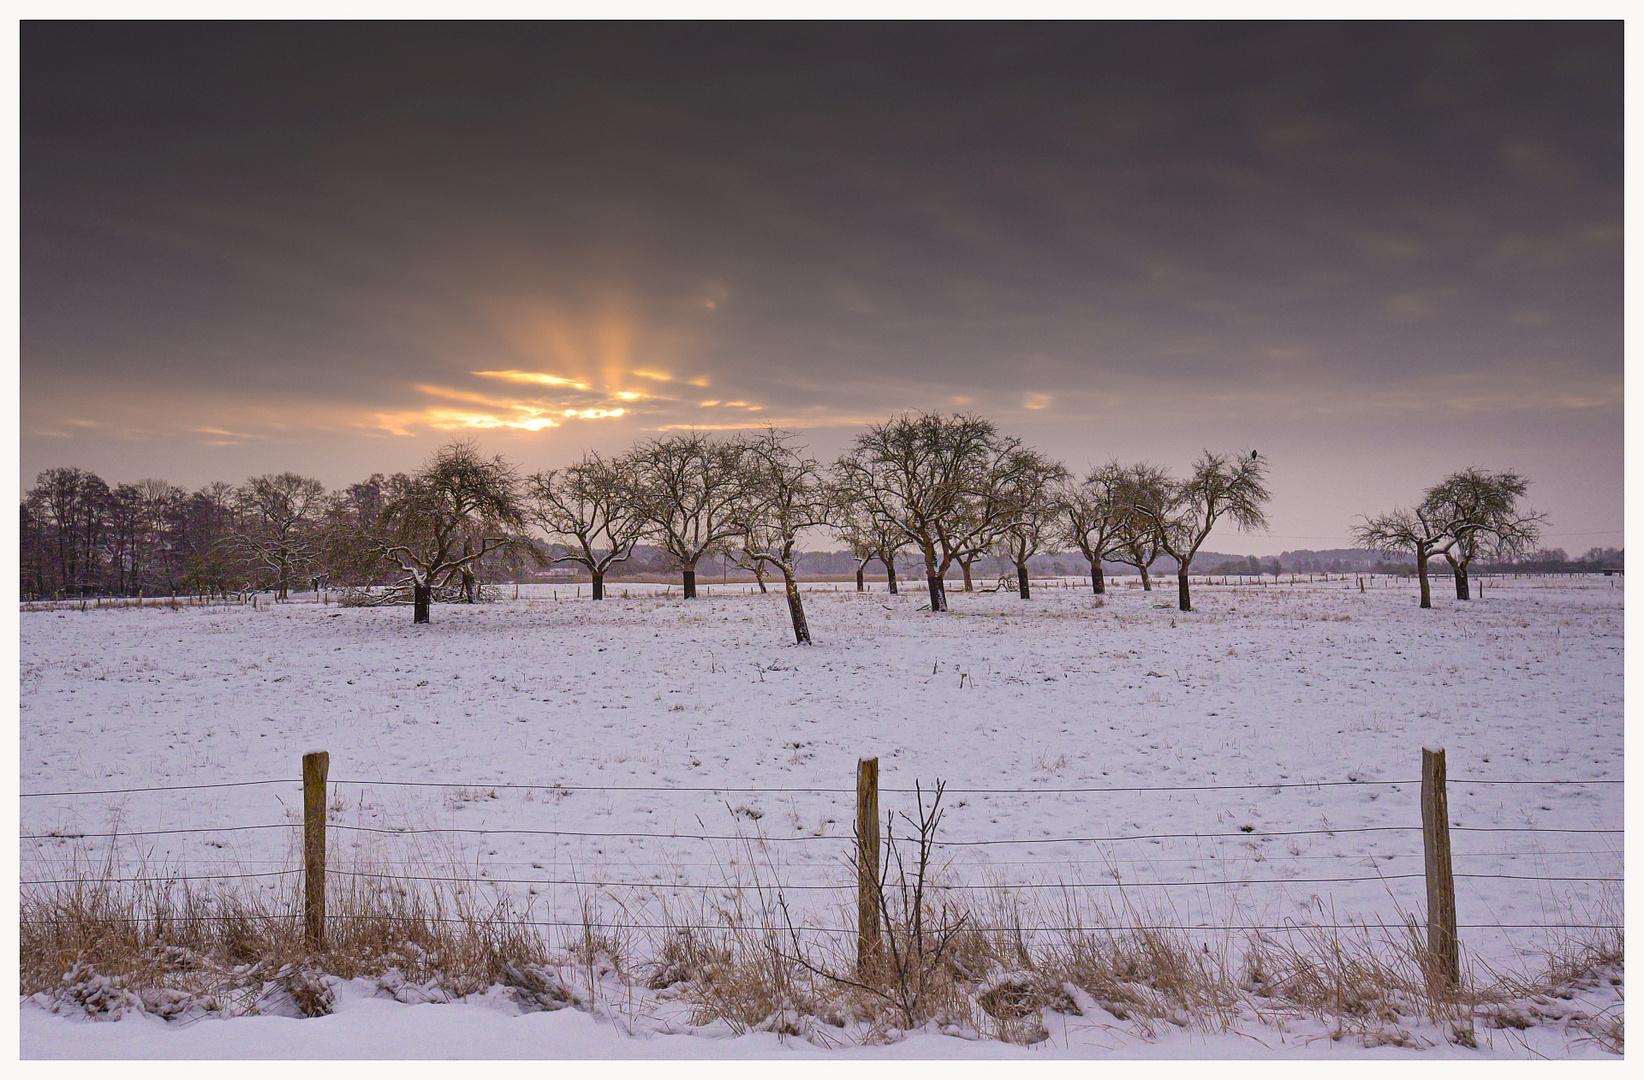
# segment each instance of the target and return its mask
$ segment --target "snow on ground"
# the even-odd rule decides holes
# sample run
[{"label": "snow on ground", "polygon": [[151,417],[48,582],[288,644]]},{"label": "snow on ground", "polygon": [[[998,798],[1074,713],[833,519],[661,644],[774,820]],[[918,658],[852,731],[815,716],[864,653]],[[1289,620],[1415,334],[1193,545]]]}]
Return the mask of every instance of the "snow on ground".
[{"label": "snow on ground", "polygon": [[[408,609],[345,609],[321,603],[23,613],[21,617],[21,786],[24,793],[296,778],[303,751],[330,751],[334,824],[377,829],[518,830],[397,836],[336,830],[333,851],[421,858],[499,882],[545,922],[578,920],[582,901],[652,912],[722,902],[727,880],[783,881],[802,917],[823,928],[846,927],[856,759],[880,758],[883,810],[911,811],[913,783],[948,782],[941,837],[949,882],[1028,885],[1050,921],[1068,883],[1091,908],[1125,905],[1183,926],[1385,921],[1425,909],[1418,795],[1422,746],[1447,748],[1461,935],[1466,949],[1495,967],[1531,964],[1552,932],[1522,927],[1617,919],[1622,871],[1623,591],[1620,578],[1488,580],[1482,599],[1419,610],[1408,582],[1194,586],[1195,613],[1175,612],[1173,587],[1147,593],[1121,580],[1101,604],[1074,581],[1021,602],[1011,592],[952,594],[949,614],[923,612],[923,593],[811,586],[805,598],[816,645],[793,647],[782,597],[723,587],[692,603],[636,585],[597,605],[563,585],[476,607],[436,606],[432,626],[413,627]],[[297,784],[20,800],[23,834],[119,832],[119,857],[189,873],[271,873],[296,867]],[[24,1004],[25,1053],[114,1053],[135,1027],[68,1024]],[[22,842],[22,874],[29,880],[109,841],[62,838]],[[177,1033],[176,1055],[234,1053],[222,1035]],[[593,1021],[558,1014],[512,1021],[545,1032],[572,1032]],[[197,1026],[212,1031],[279,1030],[267,1017]],[[380,1005],[362,1001],[324,1022],[341,1029]],[[1234,1045],[1180,1043],[1181,1055],[1237,1055]],[[1489,781],[1612,781],[1600,784],[1485,784]],[[217,832],[138,836],[143,831],[194,828]],[[569,1033],[577,1052],[607,1053]]]},{"label": "snow on ground", "polygon": [[[1045,1060],[1115,1056],[1130,1059],[1247,1059],[1276,1057],[1355,1060],[1410,1059],[1412,1049],[1393,1045],[1367,1046],[1352,1038],[1333,1038],[1321,1024],[1307,1020],[1282,1026],[1248,1024],[1220,1034],[1178,1031],[1154,1040],[1138,1039],[1130,1025],[1075,1016],[1052,1016],[1047,1039],[1031,1047],[917,1031],[891,1044],[819,1046],[803,1039],[760,1032],[734,1036],[722,1026],[682,1033],[575,1009],[520,1014],[510,1006],[484,999],[448,1004],[405,1004],[381,994],[368,979],[339,986],[333,1014],[311,1019],[263,1016],[173,1024],[145,1015],[111,1023],[60,1018],[26,1001],[22,1008],[20,1055],[25,1059],[60,1058],[169,1059],[525,1059],[547,1057],[649,1059],[906,1059]],[[1452,1044],[1430,1024],[1407,1032],[1420,1046],[1422,1059],[1510,1059],[1536,1055],[1613,1059],[1590,1040],[1571,1037],[1553,1025],[1523,1031],[1479,1029],[1476,1050]],[[1619,1007],[1619,996],[1611,993],[1573,1001],[1594,1016],[1604,1006]]]}]

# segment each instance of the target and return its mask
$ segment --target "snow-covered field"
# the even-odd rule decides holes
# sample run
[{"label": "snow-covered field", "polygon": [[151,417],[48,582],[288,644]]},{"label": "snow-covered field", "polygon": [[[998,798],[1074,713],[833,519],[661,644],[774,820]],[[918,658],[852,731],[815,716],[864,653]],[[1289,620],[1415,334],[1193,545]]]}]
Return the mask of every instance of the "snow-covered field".
[{"label": "snow-covered field", "polygon": [[[1194,586],[1195,613],[1175,612],[1173,582],[1149,594],[1121,580],[1101,604],[1075,581],[1022,602],[1010,593],[951,594],[952,612],[931,616],[917,587],[897,596],[823,585],[805,595],[815,646],[793,647],[783,599],[729,586],[689,604],[639,586],[597,605],[562,585],[475,607],[437,606],[431,626],[413,627],[408,609],[345,609],[323,604],[23,613],[21,624],[21,824],[24,835],[120,832],[119,857],[192,874],[278,872],[294,868],[300,795],[295,783],[90,796],[26,797],[41,792],[296,779],[303,751],[330,751],[335,851],[419,855],[497,881],[546,922],[579,920],[582,903],[621,904],[641,923],[666,899],[676,913],[721,901],[727,880],[784,883],[799,916],[822,928],[847,927],[856,760],[880,758],[883,809],[911,811],[913,783],[948,782],[940,850],[951,884],[1028,886],[1049,920],[1070,883],[1091,912],[1125,906],[1186,927],[1385,921],[1424,911],[1418,779],[1423,745],[1447,749],[1461,936],[1468,953],[1498,968],[1533,963],[1557,925],[1617,919],[1623,863],[1623,591],[1621,578],[1490,580],[1476,601],[1418,608],[1410,583]],[[659,1037],[639,1043],[578,1013],[516,1018],[484,1005],[389,1006],[359,993],[315,1025],[317,1053],[560,1053],[641,1056],[785,1052],[767,1035],[730,1044]],[[272,1017],[214,1021],[181,1031],[154,1024],[74,1024],[23,1004],[25,1056],[273,1054]],[[1134,1039],[1083,1021],[1033,1050],[994,1045],[987,1054],[1126,1052],[1235,1057],[1280,1048],[1183,1034],[1141,1051]],[[108,840],[64,837],[22,842],[26,880]],[[920,1036],[922,1055],[975,1054],[978,1044]],[[350,1017],[374,1031],[407,1030],[395,1043],[346,1037]],[[379,1013],[448,1008],[435,1025]],[[487,1036],[435,1036],[467,1016]],[[1531,1045],[1562,1053],[1567,1045],[1544,1032]],[[249,880],[289,890],[292,877]],[[396,835],[356,830],[459,830]]]}]

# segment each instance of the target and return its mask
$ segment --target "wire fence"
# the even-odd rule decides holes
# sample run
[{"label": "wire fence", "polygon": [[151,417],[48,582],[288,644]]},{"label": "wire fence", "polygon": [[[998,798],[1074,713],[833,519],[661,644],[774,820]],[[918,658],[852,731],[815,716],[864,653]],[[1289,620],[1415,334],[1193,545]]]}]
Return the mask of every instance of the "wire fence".
[{"label": "wire fence", "polygon": [[[1406,837],[1423,832],[1409,805],[1387,806],[1401,820],[1372,824],[1153,831],[1068,831],[1051,835],[966,835],[933,838],[935,851],[1001,851],[1008,857],[985,864],[994,881],[952,880],[940,884],[947,894],[1056,894],[1086,897],[1137,890],[1305,889],[1415,882],[1426,877],[1425,869],[1384,866],[1424,858],[1419,841],[1412,850],[1322,854],[1248,851],[1269,841],[1344,837]],[[1608,888],[1622,885],[1620,826],[1451,823],[1451,833],[1502,838],[1507,844],[1455,853],[1457,881]],[[326,876],[356,882],[402,882],[459,887],[469,885],[608,891],[614,896],[717,894],[744,888],[746,867],[711,851],[712,859],[627,861],[635,873],[648,866],[674,874],[674,880],[546,869],[543,860],[487,862],[473,873],[421,873],[411,866],[363,870],[328,864]],[[736,845],[749,853],[769,847],[820,850],[846,865],[855,852],[855,831],[773,832],[756,826],[717,830],[530,827],[522,824],[428,825],[364,824],[332,820],[324,827],[342,836],[511,838],[523,841],[628,841],[677,845]],[[495,796],[495,792],[755,796],[856,796],[856,788],[819,786],[625,785],[338,778],[327,783],[337,806],[344,790],[401,789]],[[942,787],[943,795],[1049,797],[1153,794],[1327,792],[1356,788],[1419,792],[1422,780],[1299,780],[1283,777],[1271,783],[1001,787]],[[36,844],[172,837],[208,837],[303,829],[301,821],[92,830],[62,827],[20,833],[20,842]],[[116,875],[109,862],[98,879],[111,884],[221,882],[285,883],[304,874],[303,866],[265,860],[270,869]],[[298,778],[265,778],[216,783],[155,785],[21,793],[21,800],[79,800],[147,793],[188,793],[302,785]],[[1160,922],[1148,928],[1187,931],[1363,930],[1370,923],[1285,919],[1277,921]],[[1486,787],[1508,789],[1619,788],[1623,780],[1519,777],[1451,779],[1451,792]],[[783,880],[772,866],[770,880],[752,879],[761,894],[842,895],[857,887],[854,871],[846,881]],[[1621,929],[1600,915],[1582,922],[1557,917],[1534,923],[1501,921],[1459,923],[1459,929],[1582,931]],[[1228,840],[1241,844],[1231,853],[1127,860],[1122,846],[1180,841],[1223,848]],[[20,878],[25,890],[81,885],[86,878],[60,874]],[[1538,845],[1541,836],[1618,838],[1613,845],[1571,842],[1549,849]],[[929,799],[935,790],[922,785],[879,788],[883,794]],[[1076,932],[1087,927],[1046,923],[1007,927],[1022,932]],[[1072,848],[1063,858],[1009,858],[1012,851]],[[1270,864],[1262,873],[1205,871],[1252,860]],[[522,918],[519,925],[581,928],[582,921]],[[1550,866],[1549,858],[1612,862],[1612,866]],[[1001,871],[1052,868],[1065,876],[1046,881],[1044,872],[1003,877]],[[635,929],[685,929],[683,922],[652,923],[625,920]],[[1288,865],[1289,861],[1338,863],[1323,874]],[[1541,859],[1540,872],[1525,873],[1505,860]],[[855,934],[855,929],[806,924],[805,932]],[[720,880],[703,880],[684,871],[717,870]],[[1186,865],[1188,874],[1160,875],[1162,867]],[[1362,873],[1342,860],[1367,860]],[[1083,857],[1098,848],[1100,860]]]}]

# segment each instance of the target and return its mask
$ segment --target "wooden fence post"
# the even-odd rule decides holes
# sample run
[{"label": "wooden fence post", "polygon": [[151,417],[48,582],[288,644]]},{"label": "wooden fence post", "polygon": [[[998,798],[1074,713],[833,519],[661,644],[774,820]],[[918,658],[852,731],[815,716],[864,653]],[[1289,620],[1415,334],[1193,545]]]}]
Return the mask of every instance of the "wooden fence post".
[{"label": "wooden fence post", "polygon": [[859,759],[857,779],[857,816],[856,820],[859,908],[857,967],[859,977],[866,977],[874,966],[880,951],[880,906],[879,899],[880,831],[878,813],[878,758]]},{"label": "wooden fence post", "polygon": [[329,752],[322,751],[305,754],[303,758],[305,894],[304,912],[306,937],[309,945],[317,951],[324,949],[326,835],[326,786],[329,762]]},{"label": "wooden fence post", "polygon": [[1427,894],[1427,946],[1435,973],[1451,987],[1459,986],[1460,978],[1456,904],[1448,820],[1445,750],[1423,748],[1421,801],[1425,871]]}]

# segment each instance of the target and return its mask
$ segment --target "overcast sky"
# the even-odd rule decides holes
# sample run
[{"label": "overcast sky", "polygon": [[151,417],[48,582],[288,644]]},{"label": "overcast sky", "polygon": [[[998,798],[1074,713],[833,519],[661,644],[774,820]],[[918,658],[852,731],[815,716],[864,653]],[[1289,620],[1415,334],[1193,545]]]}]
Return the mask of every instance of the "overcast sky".
[{"label": "overcast sky", "polygon": [[291,468],[335,485],[414,466],[441,442],[466,433],[534,470],[684,426],[733,428],[770,422],[804,431],[819,456],[837,455],[860,426],[903,410],[976,411],[1078,469],[1114,457],[1185,468],[1200,449],[1256,449],[1272,460],[1271,534],[1212,538],[1216,550],[1264,554],[1341,545],[1355,516],[1414,501],[1424,486],[1465,465],[1523,470],[1552,521],[1547,542],[1573,551],[1622,543],[1623,123],[1621,24],[1406,25],[564,26],[26,25],[22,26],[21,475],[74,464],[115,482],[157,475],[188,486]]}]

